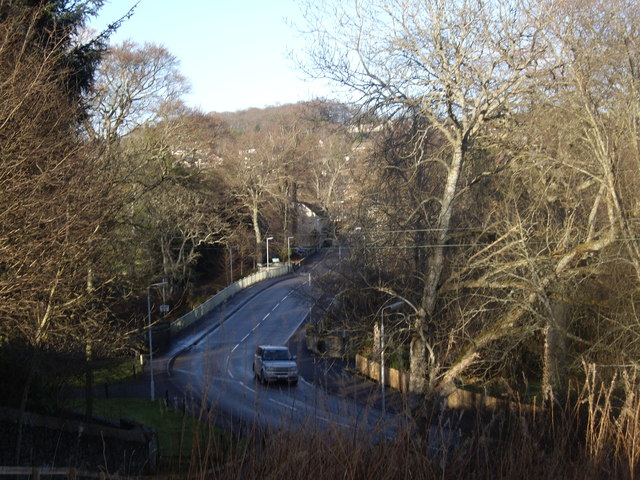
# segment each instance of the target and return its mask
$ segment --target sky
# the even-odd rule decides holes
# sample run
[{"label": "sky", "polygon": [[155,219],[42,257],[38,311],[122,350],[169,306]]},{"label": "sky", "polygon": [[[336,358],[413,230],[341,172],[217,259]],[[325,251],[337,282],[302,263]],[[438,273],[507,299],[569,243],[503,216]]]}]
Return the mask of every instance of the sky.
[{"label": "sky", "polygon": [[[289,51],[301,52],[304,42],[288,23],[301,21],[299,7],[294,0],[140,0],[133,16],[125,22],[111,39],[111,43],[118,43],[126,39],[142,44],[149,42],[164,45],[180,62],[180,72],[190,81],[191,93],[184,98],[188,106],[207,112],[221,112],[299,102],[319,97],[331,97],[330,91],[324,83],[307,81],[288,56]],[[108,24],[120,18],[135,4],[136,0],[109,0],[89,26],[101,32]]]}]

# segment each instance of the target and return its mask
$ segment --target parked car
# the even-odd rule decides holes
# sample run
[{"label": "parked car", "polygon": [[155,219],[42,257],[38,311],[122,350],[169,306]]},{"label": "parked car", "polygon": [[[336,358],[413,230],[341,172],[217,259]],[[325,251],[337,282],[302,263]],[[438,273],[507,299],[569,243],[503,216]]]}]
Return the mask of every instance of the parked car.
[{"label": "parked car", "polygon": [[263,383],[273,382],[282,380],[287,382],[292,385],[296,385],[299,377],[296,357],[292,355],[287,346],[265,345],[261,345],[256,348],[252,365],[254,376]]}]

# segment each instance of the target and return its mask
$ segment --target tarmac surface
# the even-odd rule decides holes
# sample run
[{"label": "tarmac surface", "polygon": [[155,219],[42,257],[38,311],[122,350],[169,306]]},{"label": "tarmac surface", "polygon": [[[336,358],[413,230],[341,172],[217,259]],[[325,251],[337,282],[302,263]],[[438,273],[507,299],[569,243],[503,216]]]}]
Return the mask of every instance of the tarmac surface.
[{"label": "tarmac surface", "polygon": [[[379,384],[364,377],[356,372],[355,363],[341,359],[318,356],[306,348],[305,333],[306,326],[304,323],[289,341],[290,349],[297,357],[300,375],[303,380],[336,396],[352,399],[371,408],[381,409],[381,389]],[[184,398],[185,394],[174,386],[170,377],[170,367],[175,357],[181,353],[171,346],[179,344],[181,339],[196,335],[201,332],[203,337],[219,325],[209,323],[205,329],[200,322],[196,322],[170,341],[169,345],[155,355],[154,362],[155,399],[165,399],[168,403],[178,398]],[[124,383],[98,386],[94,388],[94,397],[99,398],[116,398],[123,397],[150,398],[151,393],[149,369],[147,364],[144,370],[131,381]],[[255,292],[238,302],[232,298],[216,310],[225,311],[227,316],[241,305],[250,301],[255,295],[281,279],[273,279],[262,282],[255,287]],[[387,388],[385,392],[385,401],[387,412],[402,412],[406,406],[406,400],[402,394]],[[74,393],[80,396],[84,395],[84,390],[79,389]],[[216,316],[215,310],[210,314]],[[223,315],[220,313],[220,323]]]}]

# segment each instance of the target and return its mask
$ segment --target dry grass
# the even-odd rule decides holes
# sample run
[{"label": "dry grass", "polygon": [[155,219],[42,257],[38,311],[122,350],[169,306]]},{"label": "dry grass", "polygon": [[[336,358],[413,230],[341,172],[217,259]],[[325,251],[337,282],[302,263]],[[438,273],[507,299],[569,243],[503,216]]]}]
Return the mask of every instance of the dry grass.
[{"label": "dry grass", "polygon": [[[382,432],[370,431],[357,433],[338,427],[320,430],[311,427],[297,425],[282,431],[266,431],[255,425],[246,425],[242,437],[220,446],[218,437],[195,441],[190,463],[189,477],[195,478],[266,479],[474,479],[588,479],[634,479],[640,458],[640,401],[638,397],[639,378],[635,372],[624,372],[606,383],[599,381],[594,369],[588,369],[588,375],[577,395],[563,406],[534,413],[524,408],[517,412],[467,412],[462,415],[454,412],[442,417],[435,408],[422,411],[421,420],[400,431],[395,438],[382,440]],[[214,410],[207,417],[210,422],[221,423]],[[219,449],[225,449],[225,463],[221,466],[215,459],[221,458]],[[456,434],[456,441],[450,441],[452,431]]]}]

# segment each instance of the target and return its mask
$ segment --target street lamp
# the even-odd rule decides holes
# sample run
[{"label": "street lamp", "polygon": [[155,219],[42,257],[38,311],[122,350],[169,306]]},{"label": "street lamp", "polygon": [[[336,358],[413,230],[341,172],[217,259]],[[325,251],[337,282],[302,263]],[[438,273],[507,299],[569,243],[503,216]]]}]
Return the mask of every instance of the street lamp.
[{"label": "street lamp", "polygon": [[155,401],[155,387],[154,383],[153,362],[153,347],[152,340],[151,317],[150,290],[153,287],[165,286],[168,284],[165,280],[164,282],[155,283],[148,286],[147,291],[148,322],[148,331],[149,353],[150,377],[150,395],[151,401]]},{"label": "street lamp", "polygon": [[380,328],[381,354],[380,352],[381,360],[381,392],[382,408],[383,416],[386,415],[385,390],[385,374],[384,351],[385,347],[384,342],[385,337],[384,334],[384,314],[385,310],[395,310],[404,305],[405,303],[404,301],[400,301],[383,307],[381,311]]},{"label": "street lamp", "polygon": [[233,268],[232,255],[232,251],[233,249],[237,249],[239,247],[236,245],[232,246],[229,246],[229,256],[230,276],[230,282],[229,284],[233,283]]},{"label": "street lamp", "polygon": [[269,267],[269,241],[273,239],[273,237],[267,237],[266,240],[266,248],[267,262],[266,266],[268,270]]},{"label": "street lamp", "polygon": [[290,269],[291,266],[291,262],[290,259],[291,255],[290,242],[290,240],[294,238],[293,236],[290,236],[288,237],[287,238],[288,259],[288,263]]}]

